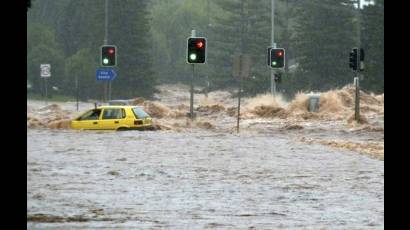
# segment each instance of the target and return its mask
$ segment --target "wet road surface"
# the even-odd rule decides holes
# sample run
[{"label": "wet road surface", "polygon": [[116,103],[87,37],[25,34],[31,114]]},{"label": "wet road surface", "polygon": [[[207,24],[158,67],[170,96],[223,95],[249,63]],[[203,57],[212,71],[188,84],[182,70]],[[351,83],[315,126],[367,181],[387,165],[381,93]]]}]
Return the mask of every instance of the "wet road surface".
[{"label": "wet road surface", "polygon": [[95,229],[101,228],[140,229],[329,229],[384,229],[384,162],[351,152],[314,144],[305,144],[295,141],[287,135],[278,133],[243,133],[239,135],[195,130],[191,132],[179,133],[165,131],[157,132],[106,132],[38,129],[27,129],[27,201],[28,229],[74,229],[78,228]]}]

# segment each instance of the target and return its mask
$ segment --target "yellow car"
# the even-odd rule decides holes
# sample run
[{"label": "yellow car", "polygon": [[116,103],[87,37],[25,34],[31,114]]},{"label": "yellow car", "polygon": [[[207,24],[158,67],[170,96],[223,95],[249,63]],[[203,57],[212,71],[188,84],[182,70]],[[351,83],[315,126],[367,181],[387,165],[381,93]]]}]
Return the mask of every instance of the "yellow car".
[{"label": "yellow car", "polygon": [[152,119],[144,110],[137,106],[121,105],[100,106],[89,110],[84,113],[71,121],[71,129],[94,130],[147,130],[153,130]]}]

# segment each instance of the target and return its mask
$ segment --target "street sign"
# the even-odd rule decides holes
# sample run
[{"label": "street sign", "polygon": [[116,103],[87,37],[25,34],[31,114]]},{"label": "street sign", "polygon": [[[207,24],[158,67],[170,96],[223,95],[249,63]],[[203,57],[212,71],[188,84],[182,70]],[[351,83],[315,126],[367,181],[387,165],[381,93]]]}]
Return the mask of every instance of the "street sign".
[{"label": "street sign", "polygon": [[113,69],[105,68],[98,68],[96,72],[96,80],[99,81],[111,81],[115,79],[117,75],[115,71]]},{"label": "street sign", "polygon": [[51,77],[51,65],[49,64],[41,64],[40,67],[40,75],[42,78],[47,77]]}]

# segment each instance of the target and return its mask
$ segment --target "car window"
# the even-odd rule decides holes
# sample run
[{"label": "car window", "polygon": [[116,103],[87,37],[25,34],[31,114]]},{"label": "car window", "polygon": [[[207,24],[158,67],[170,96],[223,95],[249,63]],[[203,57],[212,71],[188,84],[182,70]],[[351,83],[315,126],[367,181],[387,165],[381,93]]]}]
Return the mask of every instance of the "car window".
[{"label": "car window", "polygon": [[87,112],[78,118],[78,120],[98,120],[101,112],[101,109],[95,109],[91,110]]},{"label": "car window", "polygon": [[104,109],[103,116],[102,118],[105,119],[120,119],[124,118],[122,109]]},{"label": "car window", "polygon": [[137,119],[142,119],[150,116],[144,111],[140,108],[139,107],[135,107],[131,110],[133,110],[134,114]]}]

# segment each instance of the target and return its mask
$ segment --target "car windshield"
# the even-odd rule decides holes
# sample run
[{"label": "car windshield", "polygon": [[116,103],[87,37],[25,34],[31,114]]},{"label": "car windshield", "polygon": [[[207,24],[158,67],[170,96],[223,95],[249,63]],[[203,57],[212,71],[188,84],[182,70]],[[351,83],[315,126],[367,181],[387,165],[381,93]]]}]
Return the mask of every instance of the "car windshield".
[{"label": "car windshield", "polygon": [[145,118],[150,116],[144,111],[140,108],[136,107],[135,107],[132,109],[134,113],[134,115],[137,116],[135,117],[140,119]]}]

